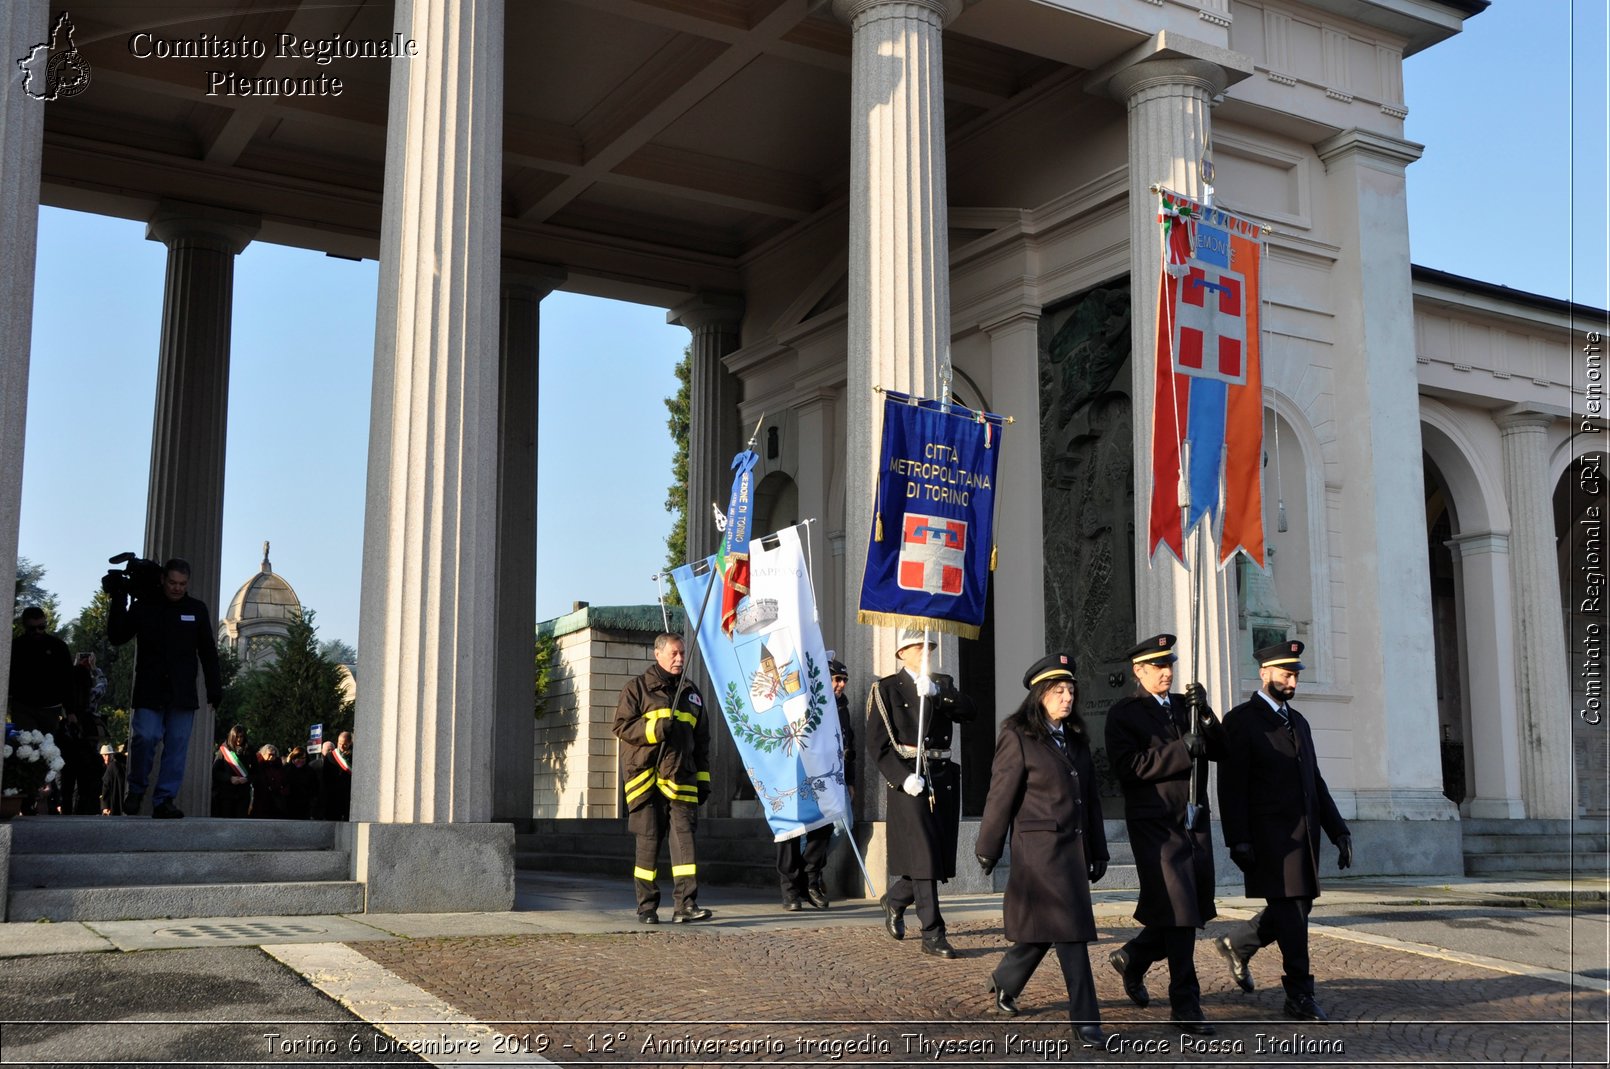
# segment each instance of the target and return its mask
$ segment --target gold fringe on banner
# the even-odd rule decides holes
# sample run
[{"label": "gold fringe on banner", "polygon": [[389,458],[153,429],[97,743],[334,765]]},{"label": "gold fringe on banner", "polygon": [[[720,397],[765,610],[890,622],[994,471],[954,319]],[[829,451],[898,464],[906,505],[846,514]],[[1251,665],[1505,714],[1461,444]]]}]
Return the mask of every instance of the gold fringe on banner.
[{"label": "gold fringe on banner", "polygon": [[857,619],[859,623],[875,626],[886,626],[896,628],[924,628],[968,639],[977,639],[981,630],[979,626],[949,620],[900,614],[858,610]]},{"label": "gold fringe on banner", "polygon": [[875,515],[875,520],[874,541],[879,542],[883,541],[883,527],[881,519],[881,511]]},{"label": "gold fringe on banner", "polygon": [[992,545],[989,566],[989,571],[992,573],[996,571],[998,563],[998,544]]}]

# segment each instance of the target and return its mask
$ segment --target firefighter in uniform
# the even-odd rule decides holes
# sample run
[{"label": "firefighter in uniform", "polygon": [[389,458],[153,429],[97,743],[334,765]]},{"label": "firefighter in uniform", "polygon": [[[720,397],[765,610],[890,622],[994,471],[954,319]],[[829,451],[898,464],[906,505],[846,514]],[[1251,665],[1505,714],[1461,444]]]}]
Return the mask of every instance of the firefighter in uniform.
[{"label": "firefighter in uniform", "polygon": [[1318,861],[1321,830],[1337,845],[1339,870],[1351,867],[1352,839],[1318,767],[1309,722],[1288,704],[1296,692],[1304,643],[1288,640],[1256,651],[1263,687],[1225,716],[1226,749],[1219,776],[1220,819],[1233,862],[1243,871],[1246,897],[1266,898],[1266,908],[1215,941],[1215,947],[1228,962],[1233,980],[1247,993],[1255,988],[1247,965],[1258,949],[1277,941],[1283,958],[1284,1012],[1293,1019],[1323,1021],[1329,1019],[1315,1002],[1308,946],[1308,915],[1319,892]]},{"label": "firefighter in uniform", "polygon": [[[937,884],[954,876],[960,811],[960,767],[949,759],[953,724],[974,719],[975,704],[955,687],[949,676],[925,674],[926,651],[935,648],[919,628],[901,630],[897,654],[902,670],[875,681],[867,700],[868,747],[886,783],[888,870],[894,878],[880,901],[888,934],[897,940],[905,937],[904,911],[914,904],[921,923],[923,953],[945,958],[957,957],[948,941],[938,902]],[[923,720],[921,740],[917,736],[920,702]]]},{"label": "firefighter in uniform", "polygon": [[661,633],[654,642],[654,664],[622,689],[612,730],[620,742],[622,772],[629,827],[636,838],[634,877],[639,922],[658,925],[659,889],[655,874],[662,843],[670,836],[675,922],[706,921],[713,913],[698,906],[695,855],[696,807],[706,801],[711,785],[708,760],[709,731],[701,697],[694,685],[682,679],[685,651],[681,637]]},{"label": "firefighter in uniform", "polygon": [[[1150,1001],[1143,979],[1149,966],[1163,959],[1168,961],[1171,1018],[1184,1031],[1211,1036],[1215,1029],[1204,1020],[1194,959],[1195,931],[1214,917],[1214,866],[1207,804],[1208,762],[1224,758],[1224,730],[1207,705],[1200,684],[1190,683],[1184,696],[1172,694],[1175,635],[1161,634],[1142,641],[1128,652],[1138,692],[1114,704],[1107,716],[1105,734],[1108,756],[1122,786],[1126,822],[1140,884],[1135,917],[1143,926],[1141,933],[1108,956],[1132,1002],[1144,1008]],[[1198,806],[1192,827],[1187,827],[1187,803]],[[1197,734],[1190,732],[1193,708],[1200,724]],[[1196,798],[1190,797],[1193,768],[1196,775]]]},{"label": "firefighter in uniform", "polygon": [[[824,872],[834,825],[828,824],[779,843],[777,864],[784,910],[801,911],[807,899],[817,909],[827,909],[830,903],[825,889]],[[855,782],[855,738],[845,691],[848,681],[848,669],[841,661],[830,657],[829,668],[839,719],[844,781],[852,802]]]}]

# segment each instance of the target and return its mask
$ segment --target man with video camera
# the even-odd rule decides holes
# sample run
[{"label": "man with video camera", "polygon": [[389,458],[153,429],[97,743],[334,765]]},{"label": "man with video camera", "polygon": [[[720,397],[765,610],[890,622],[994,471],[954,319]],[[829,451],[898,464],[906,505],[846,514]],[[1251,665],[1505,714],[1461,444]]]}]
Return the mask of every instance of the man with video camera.
[{"label": "man with video camera", "polygon": [[154,818],[180,818],[184,815],[173,802],[183,780],[192,722],[199,705],[196,683],[198,659],[204,678],[208,705],[217,706],[222,690],[217,649],[207,605],[188,595],[190,564],[176,557],[162,565],[159,583],[153,584],[155,565],[146,561],[130,560],[128,570],[108,572],[102,583],[110,598],[107,638],[116,646],[137,638],[127,790],[123,813],[135,816],[144,801],[156,745],[161,742],[163,751],[152,799]]}]

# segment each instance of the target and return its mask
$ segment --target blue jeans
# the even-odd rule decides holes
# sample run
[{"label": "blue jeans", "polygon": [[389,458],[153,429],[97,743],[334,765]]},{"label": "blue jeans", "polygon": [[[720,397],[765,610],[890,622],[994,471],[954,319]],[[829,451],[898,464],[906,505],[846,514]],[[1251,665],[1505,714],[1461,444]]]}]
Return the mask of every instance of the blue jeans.
[{"label": "blue jeans", "polygon": [[162,743],[162,756],[153,799],[153,808],[175,798],[182,783],[195,710],[135,708],[131,724],[127,794],[144,797],[156,745]]}]

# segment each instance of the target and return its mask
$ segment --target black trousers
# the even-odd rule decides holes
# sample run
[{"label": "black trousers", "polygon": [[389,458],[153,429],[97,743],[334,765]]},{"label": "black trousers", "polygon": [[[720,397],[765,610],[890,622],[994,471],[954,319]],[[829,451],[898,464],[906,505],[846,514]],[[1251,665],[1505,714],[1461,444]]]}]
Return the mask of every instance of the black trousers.
[{"label": "black trousers", "polygon": [[1175,1016],[1200,1013],[1200,987],[1194,963],[1195,930],[1191,927],[1148,925],[1123,947],[1129,958],[1131,970],[1138,974],[1159,961],[1167,960],[1170,974],[1169,993],[1171,1009]]},{"label": "black trousers", "polygon": [[823,874],[834,826],[829,824],[778,844],[777,869],[783,896],[803,897],[811,885],[822,885]]},{"label": "black trousers", "polygon": [[1314,995],[1314,978],[1311,972],[1308,941],[1308,918],[1313,902],[1308,898],[1270,898],[1264,909],[1248,921],[1233,928],[1228,935],[1232,948],[1244,959],[1250,959],[1255,952],[1273,942],[1279,945],[1283,961],[1283,985],[1288,996]]},{"label": "black trousers", "polygon": [[903,911],[914,904],[921,924],[921,933],[926,940],[945,932],[945,924],[939,909],[937,886],[939,881],[932,879],[914,879],[902,875],[891,882],[887,895],[888,903],[898,911]]},{"label": "black trousers", "polygon": [[672,867],[674,908],[679,911],[696,908],[698,889],[695,858],[696,805],[673,802],[656,793],[644,806],[628,815],[628,828],[636,835],[634,873],[638,914],[657,911],[661,898],[655,872],[662,845],[669,837]]},{"label": "black trousers", "polygon": [[1054,943],[1013,943],[991,976],[997,988],[1015,997],[1021,993],[1029,979],[1048,951],[1055,949],[1068,995],[1070,1020],[1076,1024],[1099,1024],[1100,1016],[1088,954],[1088,944],[1083,942],[1058,942]]}]

